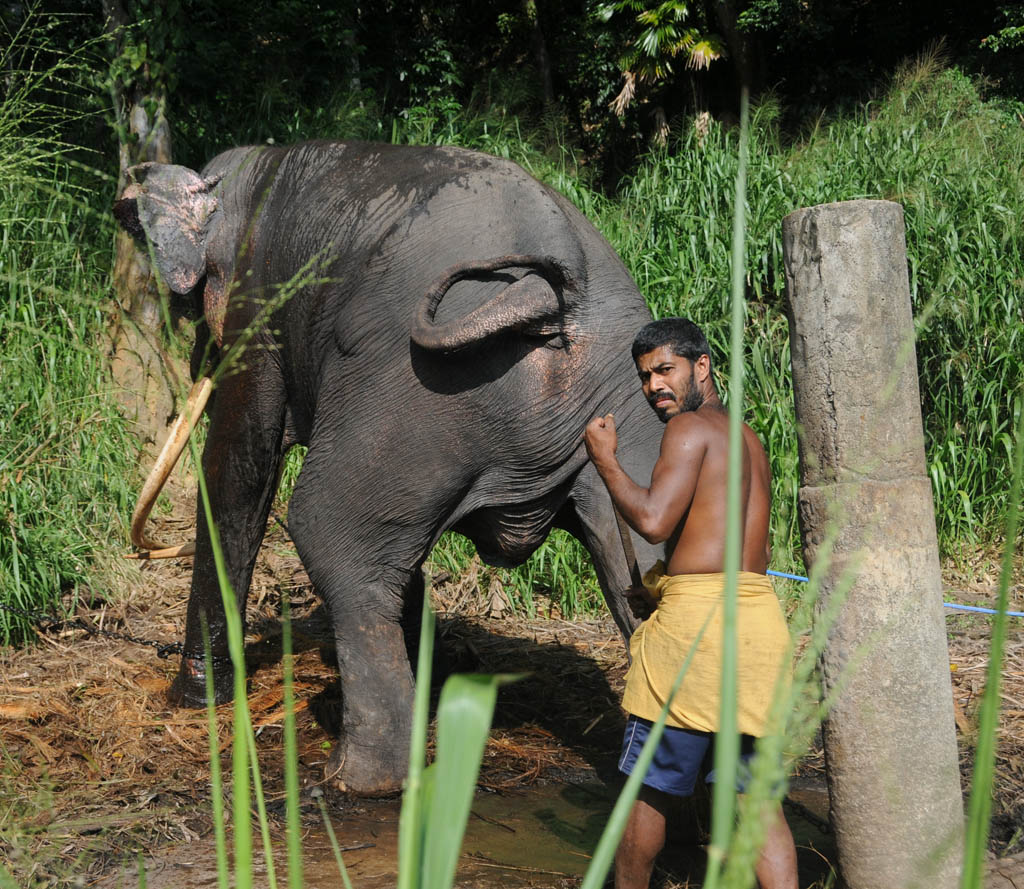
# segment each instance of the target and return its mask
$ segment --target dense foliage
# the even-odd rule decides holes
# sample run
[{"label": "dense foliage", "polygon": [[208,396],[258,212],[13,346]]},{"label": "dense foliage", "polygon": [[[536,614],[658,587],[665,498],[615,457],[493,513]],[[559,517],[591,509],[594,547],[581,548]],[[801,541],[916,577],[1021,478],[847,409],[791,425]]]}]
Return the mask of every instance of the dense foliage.
[{"label": "dense foliage", "polygon": [[[574,144],[604,185],[613,185],[623,172],[632,170],[659,123],[708,110],[715,117],[735,120],[740,82],[750,87],[755,98],[774,94],[787,127],[868,98],[885,83],[898,63],[940,45],[946,60],[1009,95],[1020,96],[1024,55],[1019,8],[1002,0],[903,0],[897,3],[847,3],[834,0],[577,0],[487,0],[475,4],[395,0],[369,5],[347,0],[327,4],[310,0],[219,0],[46,0],[45,9],[61,12],[52,40],[75,49],[105,34],[108,14],[128,23],[106,43],[111,68],[76,75],[94,82],[98,109],[109,107],[111,86],[152,82],[157,96],[166,93],[177,159],[193,167],[229,145],[272,138],[280,142],[316,135],[356,134],[386,139],[411,116],[460,108],[476,114],[500,107],[563,142]],[[39,0],[16,0],[0,8],[0,28],[14,32],[41,7]],[[609,109],[633,74],[637,93],[620,118]],[[103,133],[90,127],[82,135],[99,149]]]},{"label": "dense foliage", "polygon": [[[71,147],[61,139],[67,122],[64,105],[79,58],[71,55],[41,73],[29,66],[43,46],[21,43],[0,53],[7,78],[0,99],[0,386],[5,394],[0,409],[0,603],[21,608],[50,610],[63,600],[69,605],[97,579],[97,554],[119,538],[132,503],[136,446],[110,397],[107,354],[100,336],[105,324],[104,294],[108,287],[110,232],[104,206],[113,196],[113,183],[90,171],[73,170],[63,157]],[[23,637],[31,623],[0,608],[0,645]]]},{"label": "dense foliage", "polygon": [[[622,40],[580,9],[534,8],[554,59],[556,104],[546,112],[527,48],[529,8],[512,4],[486,29],[487,6],[459,19],[448,9],[392,5],[378,16],[342,5],[318,14],[305,2],[213,6],[181,0],[168,4],[159,44],[146,43],[146,19],[120,48],[115,76],[144,71],[153,45],[166,47],[167,64],[149,68],[165,80],[178,160],[199,165],[212,151],[242,140],[363,137],[406,143],[456,143],[512,158],[568,196],[601,228],[628,265],[655,314],[686,313],[704,325],[724,367],[736,134],[724,120],[675,116],[666,145],[637,151],[638,119],[619,121],[604,106],[617,89]],[[942,551],[954,556],[963,544],[996,539],[1006,495],[1013,424],[1022,407],[1021,282],[1024,278],[1020,219],[1024,136],[1020,103],[987,96],[983,83],[931,57],[898,73],[868,102],[815,119],[814,126],[792,128],[784,101],[763,97],[753,118],[748,194],[747,415],[771,451],[775,483],[774,568],[800,567],[796,515],[797,460],[782,293],[780,219],[797,207],[859,197],[896,199],[904,206],[927,445]],[[129,435],[109,399],[103,336],[112,226],[108,215],[117,167],[109,121],[110,81],[95,17],[79,16],[17,38],[3,57],[5,76],[0,94],[0,281],[0,372],[8,397],[0,407],[0,583],[4,600],[53,605],[65,593],[95,585],[92,553],[119,535],[130,507]],[[566,535],[553,535],[529,564],[514,572],[484,570],[480,581],[532,612],[536,590],[549,590],[565,615],[594,600],[596,585],[584,551]],[[449,540],[435,554],[435,565],[463,571],[473,557],[466,541]],[[629,145],[629,174],[607,187],[608,158]],[[751,3],[766,34],[786,7]],[[1001,52],[1016,52],[1010,35],[979,14],[977,27],[1004,40]],[[82,106],[96,109],[92,116],[69,113]],[[9,633],[12,620],[0,614],[0,628]]]}]

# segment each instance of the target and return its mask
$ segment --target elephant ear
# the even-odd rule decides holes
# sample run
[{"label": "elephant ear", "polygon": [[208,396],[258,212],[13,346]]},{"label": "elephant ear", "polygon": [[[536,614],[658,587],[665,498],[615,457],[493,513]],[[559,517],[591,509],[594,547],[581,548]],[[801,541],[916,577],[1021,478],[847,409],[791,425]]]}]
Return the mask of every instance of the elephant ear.
[{"label": "elephant ear", "polygon": [[[509,332],[556,333],[564,327],[564,317],[574,290],[572,280],[565,266],[552,256],[508,255],[485,260],[461,263],[447,269],[428,290],[418,305],[411,332],[411,339],[422,348],[433,351],[452,352],[478,345],[496,335]],[[500,269],[529,269],[525,275],[511,283],[485,303],[462,317],[442,323],[435,321],[438,308],[445,295],[455,283],[469,278],[490,276]]]},{"label": "elephant ear", "polygon": [[218,217],[218,201],[211,192],[219,179],[205,180],[196,172],[183,166],[155,163],[145,163],[128,169],[129,184],[114,206],[114,214],[123,228],[138,239],[145,238],[151,246],[158,271],[169,288],[175,293],[186,294],[193,289],[206,270],[206,251],[210,232]]}]

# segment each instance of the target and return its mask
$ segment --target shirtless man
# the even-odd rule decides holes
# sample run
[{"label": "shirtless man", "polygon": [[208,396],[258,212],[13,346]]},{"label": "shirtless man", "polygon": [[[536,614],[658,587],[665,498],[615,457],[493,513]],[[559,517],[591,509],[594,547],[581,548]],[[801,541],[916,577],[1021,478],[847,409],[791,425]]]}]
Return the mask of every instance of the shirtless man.
[{"label": "shirtless man", "polygon": [[[667,542],[668,566],[645,575],[645,589],[629,591],[636,616],[647,617],[631,638],[632,659],[622,706],[630,713],[619,768],[628,775],[680,665],[706,618],[708,622],[669,714],[664,735],[628,821],[616,856],[615,883],[617,889],[647,889],[655,859],[665,843],[665,816],[671,797],[691,795],[701,763],[710,752],[718,722],[721,614],[726,528],[729,436],[727,412],[721,402],[713,379],[708,343],[697,326],[684,319],[663,319],[643,327],[633,343],[633,353],[644,395],[666,426],[659,455],[648,488],[635,483],[624,471],[615,456],[617,441],[613,415],[593,418],[584,432],[588,453],[624,520],[650,543]],[[754,736],[764,734],[775,681],[788,667],[788,635],[781,609],[765,574],[769,557],[770,471],[765,451],[753,431],[744,423],[741,494],[743,533],[739,607],[740,647],[738,716],[745,757],[751,756]],[[766,838],[755,869],[761,889],[797,889],[795,844],[777,803],[766,815]]]}]

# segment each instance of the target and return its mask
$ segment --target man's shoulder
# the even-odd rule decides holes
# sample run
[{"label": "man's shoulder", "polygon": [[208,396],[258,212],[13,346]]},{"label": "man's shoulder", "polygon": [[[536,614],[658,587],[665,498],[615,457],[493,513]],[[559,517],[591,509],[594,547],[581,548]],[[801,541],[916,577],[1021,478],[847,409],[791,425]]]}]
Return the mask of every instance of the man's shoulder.
[{"label": "man's shoulder", "polygon": [[695,411],[686,411],[671,417],[666,424],[665,437],[670,440],[684,438],[688,440],[696,440],[707,441],[721,434],[718,424],[711,419]]},{"label": "man's shoulder", "polygon": [[691,410],[689,411],[684,411],[669,418],[666,423],[666,431],[676,431],[694,428],[702,427],[706,425],[706,420],[695,411]]},{"label": "man's shoulder", "polygon": [[767,456],[765,447],[759,436],[748,424],[744,423],[742,427],[743,433],[746,439],[748,447],[750,447],[753,453]]}]

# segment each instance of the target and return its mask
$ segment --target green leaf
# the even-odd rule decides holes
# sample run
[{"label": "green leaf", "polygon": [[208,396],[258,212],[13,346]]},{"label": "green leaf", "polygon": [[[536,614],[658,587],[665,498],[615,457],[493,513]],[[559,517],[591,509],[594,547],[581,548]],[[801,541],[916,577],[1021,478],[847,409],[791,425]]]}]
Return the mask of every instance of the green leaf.
[{"label": "green leaf", "polygon": [[447,680],[442,690],[437,713],[437,755],[434,763],[425,773],[422,885],[434,889],[449,887],[453,881],[481,761],[490,728],[498,687],[521,677],[514,675],[479,675],[457,674]]},{"label": "green leaf", "polygon": [[0,889],[17,889],[17,884],[13,878],[4,866],[0,863]]},{"label": "green leaf", "polygon": [[399,858],[398,889],[412,889],[420,885],[425,817],[424,801],[428,794],[425,788],[431,780],[424,768],[429,709],[431,671],[435,629],[434,617],[430,605],[431,578],[425,566],[423,576],[425,593],[422,604],[420,640],[416,674],[416,684],[408,775],[402,801],[399,824]]}]

